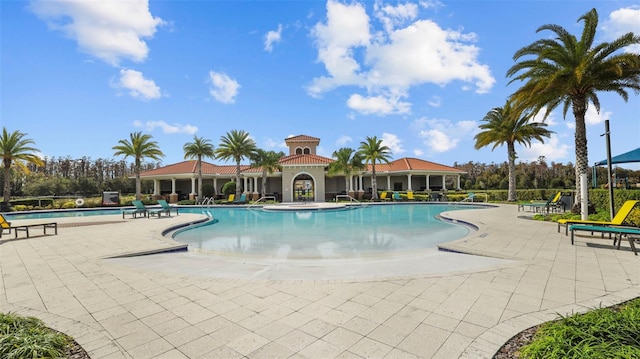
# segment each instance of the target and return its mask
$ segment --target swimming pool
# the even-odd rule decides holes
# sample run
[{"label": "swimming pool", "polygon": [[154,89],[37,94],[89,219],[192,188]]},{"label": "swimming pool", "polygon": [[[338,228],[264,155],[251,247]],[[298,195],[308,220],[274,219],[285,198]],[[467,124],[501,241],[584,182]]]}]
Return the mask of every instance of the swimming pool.
[{"label": "swimming pool", "polygon": [[419,249],[435,248],[437,244],[462,238],[469,233],[470,227],[439,220],[435,217],[446,210],[483,208],[478,206],[460,206],[448,204],[399,204],[397,205],[373,205],[333,211],[303,211],[271,212],[258,209],[216,207],[209,210],[218,222],[213,224],[178,231],[172,236],[175,240],[201,250],[215,252],[220,254],[250,256],[277,259],[349,259],[375,256],[382,254],[410,253]]}]

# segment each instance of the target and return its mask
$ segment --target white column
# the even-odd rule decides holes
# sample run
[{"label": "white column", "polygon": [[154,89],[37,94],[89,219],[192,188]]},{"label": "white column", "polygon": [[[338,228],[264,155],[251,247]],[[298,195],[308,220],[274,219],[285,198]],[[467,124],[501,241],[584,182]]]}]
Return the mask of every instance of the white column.
[{"label": "white column", "polygon": [[353,184],[354,180],[354,176],[353,175],[349,175],[348,180],[348,188],[345,189],[346,193],[348,194],[354,188]]},{"label": "white column", "polygon": [[254,184],[253,189],[253,193],[258,194],[259,192],[258,187],[259,189],[258,184],[258,177],[254,177],[253,180]]},{"label": "white column", "polygon": [[425,191],[427,191],[427,193],[430,189],[430,175],[426,175],[426,187]]},{"label": "white column", "polygon": [[387,175],[387,185],[386,190],[391,190],[391,177],[388,173]]},{"label": "white column", "polygon": [[407,175],[408,182],[408,186],[407,191],[412,191],[412,175],[410,174]]},{"label": "white column", "polygon": [[216,195],[219,191],[220,190],[217,185],[217,177],[215,177],[213,178],[214,194],[213,194],[215,198]]},{"label": "white column", "polygon": [[358,178],[357,189],[359,192],[363,192],[364,191],[363,186],[363,175],[359,175]]},{"label": "white column", "polygon": [[457,177],[457,190],[461,190],[460,179],[461,181],[461,177],[459,174]]},{"label": "white column", "polygon": [[446,176],[444,175],[442,175],[442,188],[443,190],[447,190],[446,185]]},{"label": "white column", "polygon": [[247,192],[248,188],[248,179],[249,178],[245,177],[243,179],[244,184],[243,187],[243,192]]},{"label": "white column", "polygon": [[[190,194],[192,195],[195,195],[196,193],[196,178],[191,178],[191,190]],[[199,193],[198,195],[200,195]]]},{"label": "white column", "polygon": [[160,181],[156,179],[154,179],[153,182],[154,189],[153,190],[154,195],[159,195],[160,193]]}]

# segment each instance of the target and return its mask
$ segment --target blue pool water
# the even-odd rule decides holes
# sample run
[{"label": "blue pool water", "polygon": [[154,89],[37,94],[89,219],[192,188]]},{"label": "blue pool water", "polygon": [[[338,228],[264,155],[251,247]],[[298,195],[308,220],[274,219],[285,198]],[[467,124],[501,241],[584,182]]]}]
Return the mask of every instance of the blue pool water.
[{"label": "blue pool water", "polygon": [[468,235],[469,227],[438,220],[437,215],[447,210],[479,208],[475,206],[459,206],[444,204],[404,204],[402,205],[374,205],[345,210],[290,212],[270,212],[257,209],[235,208],[212,208],[211,213],[218,222],[214,224],[180,231],[174,235],[174,239],[191,247],[224,254],[250,255],[280,259],[336,259],[355,258],[393,253],[405,253],[421,249],[434,248],[437,244],[458,239]]}]

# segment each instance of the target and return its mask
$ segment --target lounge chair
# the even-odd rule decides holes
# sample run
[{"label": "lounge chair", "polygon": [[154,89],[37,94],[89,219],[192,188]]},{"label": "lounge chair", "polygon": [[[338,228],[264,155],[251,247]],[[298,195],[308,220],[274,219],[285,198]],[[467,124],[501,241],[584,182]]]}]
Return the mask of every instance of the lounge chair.
[{"label": "lounge chair", "polygon": [[233,203],[235,198],[235,194],[230,194],[227,200],[222,200],[218,203],[223,204],[228,204]]},{"label": "lounge chair", "polygon": [[47,234],[47,229],[54,229],[54,234],[58,235],[57,234],[57,222],[42,223],[12,226],[10,221],[9,223],[1,213],[0,216],[0,239],[5,230],[10,234],[12,229],[14,232],[14,238],[18,238],[18,232],[21,231],[25,232],[27,239],[30,235],[29,229],[33,227],[42,227],[45,235]]},{"label": "lounge chair", "polygon": [[529,209],[535,212],[542,212],[544,211],[549,212],[553,208],[560,206],[565,206],[561,201],[562,196],[562,192],[557,192],[554,196],[550,197],[546,202],[542,202],[522,203],[518,204],[518,212],[525,207],[529,207]]},{"label": "lounge chair", "polygon": [[579,219],[562,219],[558,220],[558,232],[560,232],[560,227],[565,224],[565,235],[568,235],[569,228],[568,227],[573,224],[577,224],[598,226],[621,226],[625,220],[629,215],[639,201],[637,200],[627,200],[621,207],[611,221],[577,220]]},{"label": "lounge chair", "polygon": [[388,192],[384,191],[380,193],[379,200],[385,201],[389,201],[390,199],[391,198],[387,198],[387,193]]},{"label": "lounge chair", "polygon": [[233,201],[232,203],[235,204],[243,204],[247,203],[247,201],[246,197],[247,197],[245,193],[242,193],[239,199]]},{"label": "lounge chair", "polygon": [[407,194],[407,200],[412,201],[416,201],[415,196],[414,198],[414,193],[412,191],[408,191]]},{"label": "lounge chair", "polygon": [[141,200],[134,200],[133,199],[132,204],[136,207],[132,209],[127,209],[123,210],[122,214],[124,219],[126,214],[128,214],[132,216],[132,218],[137,218],[138,215],[142,215],[143,217],[147,217],[148,215],[148,210]]},{"label": "lounge chair", "polygon": [[[155,215],[159,217],[164,213],[168,215],[170,218],[171,214],[172,206],[169,205],[166,201],[167,200],[158,200],[158,204],[162,207],[158,208],[152,208],[148,209],[148,216],[151,217]],[[178,214],[178,210],[176,206],[176,215]]]},{"label": "lounge chair", "polygon": [[461,202],[468,202],[466,201],[474,202],[475,193],[471,192],[469,192],[467,197],[462,200]]},{"label": "lounge chair", "polygon": [[617,247],[619,250],[621,241],[623,236],[626,236],[635,255],[638,255],[634,242],[635,239],[640,239],[640,228],[636,227],[616,227],[593,225],[577,224],[573,224],[568,226],[571,233],[571,244],[574,245],[574,233],[577,231],[588,231],[593,233],[612,234],[614,235],[614,247],[617,241]]},{"label": "lounge chair", "polygon": [[392,200],[395,201],[403,201],[403,198],[401,197],[399,192],[395,191],[394,191],[392,195]]}]

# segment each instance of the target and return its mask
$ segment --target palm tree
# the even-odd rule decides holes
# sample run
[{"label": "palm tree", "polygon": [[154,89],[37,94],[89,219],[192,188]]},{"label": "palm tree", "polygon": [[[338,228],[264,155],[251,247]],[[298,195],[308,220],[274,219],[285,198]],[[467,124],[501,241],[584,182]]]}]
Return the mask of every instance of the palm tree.
[{"label": "palm tree", "polygon": [[366,164],[372,164],[372,199],[374,200],[378,198],[377,193],[376,168],[376,162],[390,163],[391,150],[387,146],[382,146],[382,140],[377,139],[377,135],[373,137],[366,137],[365,141],[361,141],[358,153],[364,160]]},{"label": "palm tree", "polygon": [[571,107],[575,120],[575,148],[576,160],[575,173],[577,190],[576,205],[581,202],[580,187],[580,176],[588,171],[588,161],[585,116],[589,104],[593,104],[599,113],[601,106],[596,92],[615,92],[627,102],[628,98],[627,89],[633,89],[637,94],[640,90],[640,54],[622,51],[626,47],[640,43],[640,37],[630,32],[610,42],[603,42],[594,46],[598,17],[597,10],[593,9],[580,17],[578,21],[584,21],[584,27],[580,40],[560,26],[551,24],[544,25],[538,28],[537,32],[548,30],[555,34],[555,39],[546,37],[518,50],[513,57],[515,61],[529,55],[534,57],[517,63],[507,71],[507,76],[514,78],[509,82],[524,81],[523,85],[512,95],[512,99],[525,108],[533,108],[533,114],[546,107],[545,119],[558,105],[563,104],[563,114],[564,118]]},{"label": "palm tree", "polygon": [[488,112],[483,119],[484,122],[478,127],[484,131],[478,133],[475,137],[476,142],[474,147],[477,149],[493,144],[492,150],[502,144],[506,144],[508,157],[508,201],[516,201],[516,186],[515,161],[517,157],[514,144],[519,143],[530,147],[533,139],[544,142],[544,137],[549,137],[553,133],[545,128],[547,126],[545,123],[529,122],[532,117],[529,112],[520,112],[507,101],[504,107],[497,107]]},{"label": "palm tree", "polygon": [[255,142],[250,138],[247,132],[240,130],[231,130],[220,138],[221,142],[215,152],[217,157],[226,161],[233,159],[236,163],[236,198],[239,198],[242,192],[242,189],[240,185],[240,171],[241,173],[240,162],[245,158],[251,158],[256,150]]},{"label": "palm tree", "polygon": [[118,141],[118,145],[112,147],[115,156],[124,155],[125,159],[130,156],[134,158],[134,168],[136,176],[136,199],[141,200],[141,183],[140,174],[142,162],[142,159],[149,158],[159,161],[164,155],[158,146],[157,142],[151,140],[153,136],[139,132],[134,133],[130,133],[130,139],[123,139]]},{"label": "palm tree", "polygon": [[266,196],[266,185],[267,173],[271,174],[278,170],[283,169],[279,162],[281,158],[285,156],[284,152],[267,151],[260,149],[256,149],[256,150],[252,157],[251,162],[251,166],[257,168],[262,168],[262,185],[261,196]]},{"label": "palm tree", "polygon": [[184,154],[184,159],[193,158],[197,158],[198,182],[198,187],[197,192],[196,203],[200,202],[202,198],[202,158],[214,158],[215,156],[214,146],[211,144],[209,140],[194,135],[194,141],[187,143],[183,146]]},{"label": "palm tree", "polygon": [[26,173],[30,173],[27,166],[28,163],[40,166],[44,163],[34,152],[40,152],[34,147],[30,146],[36,143],[30,139],[24,137],[28,134],[17,131],[10,133],[3,127],[2,135],[0,137],[0,156],[2,159],[2,165],[4,169],[4,185],[2,211],[9,210],[9,204],[11,197],[11,185],[12,169],[14,167]]},{"label": "palm tree", "polygon": [[345,187],[347,194],[351,191],[351,184],[350,177],[353,172],[364,169],[362,154],[350,148],[341,148],[338,150],[333,152],[332,157],[336,160],[329,165],[328,170],[329,175],[341,174],[345,176]]}]

